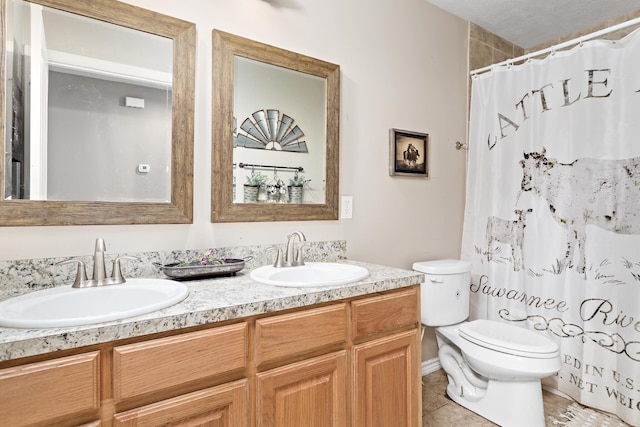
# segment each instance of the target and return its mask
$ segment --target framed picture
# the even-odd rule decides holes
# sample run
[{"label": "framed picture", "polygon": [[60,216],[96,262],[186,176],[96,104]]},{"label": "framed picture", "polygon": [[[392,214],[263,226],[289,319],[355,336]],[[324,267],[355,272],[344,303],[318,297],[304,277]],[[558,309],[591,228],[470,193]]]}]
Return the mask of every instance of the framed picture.
[{"label": "framed picture", "polygon": [[428,168],[429,160],[429,138],[428,134],[397,129],[390,129],[390,176],[398,175],[429,178]]}]

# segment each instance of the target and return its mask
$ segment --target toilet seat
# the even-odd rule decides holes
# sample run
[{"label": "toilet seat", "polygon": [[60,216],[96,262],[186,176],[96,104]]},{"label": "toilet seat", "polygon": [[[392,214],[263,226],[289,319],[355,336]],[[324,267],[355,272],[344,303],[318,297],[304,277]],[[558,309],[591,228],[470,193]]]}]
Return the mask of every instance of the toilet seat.
[{"label": "toilet seat", "polygon": [[484,319],[480,319],[464,323],[459,326],[459,335],[463,338],[475,344],[500,352],[531,358],[551,358],[558,357],[559,353],[559,347],[556,342],[536,332],[517,326],[501,322]]}]

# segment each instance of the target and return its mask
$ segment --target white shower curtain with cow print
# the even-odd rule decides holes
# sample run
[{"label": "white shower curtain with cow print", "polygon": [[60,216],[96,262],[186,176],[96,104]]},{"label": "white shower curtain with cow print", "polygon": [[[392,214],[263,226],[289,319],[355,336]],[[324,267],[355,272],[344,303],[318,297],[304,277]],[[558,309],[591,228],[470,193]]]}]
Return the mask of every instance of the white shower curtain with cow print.
[{"label": "white shower curtain with cow print", "polygon": [[638,30],[620,41],[589,41],[570,50],[509,67],[495,67],[492,71],[472,78],[472,92],[467,197],[461,258],[472,261],[471,318],[490,318],[534,329],[560,343],[562,370],[544,382],[584,404],[614,413],[634,426],[640,426],[640,34]]}]

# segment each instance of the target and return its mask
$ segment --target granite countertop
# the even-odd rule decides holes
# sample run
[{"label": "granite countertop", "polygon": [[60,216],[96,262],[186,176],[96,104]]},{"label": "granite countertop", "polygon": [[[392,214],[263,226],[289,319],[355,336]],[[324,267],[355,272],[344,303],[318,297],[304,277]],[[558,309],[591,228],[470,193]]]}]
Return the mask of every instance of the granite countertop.
[{"label": "granite countertop", "polygon": [[117,340],[240,318],[327,302],[410,286],[422,282],[424,277],[421,273],[412,271],[353,261],[342,261],[365,267],[371,272],[368,278],[355,283],[322,287],[296,288],[270,286],[257,283],[249,278],[250,269],[246,268],[233,277],[186,281],[190,294],[184,301],[170,307],[147,314],[116,321],[73,327],[42,329],[28,329],[0,328],[0,361],[3,361]]}]

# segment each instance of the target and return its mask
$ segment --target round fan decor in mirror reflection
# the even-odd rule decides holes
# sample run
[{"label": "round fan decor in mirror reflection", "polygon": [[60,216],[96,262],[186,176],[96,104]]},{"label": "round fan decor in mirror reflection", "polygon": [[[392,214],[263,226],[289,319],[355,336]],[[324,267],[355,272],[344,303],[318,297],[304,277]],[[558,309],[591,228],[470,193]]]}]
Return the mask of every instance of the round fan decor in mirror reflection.
[{"label": "round fan decor in mirror reflection", "polygon": [[241,147],[257,149],[262,149],[282,151],[308,153],[307,142],[299,140],[304,137],[304,133],[297,124],[294,124],[294,119],[276,109],[268,109],[257,111],[243,121],[240,129],[246,133],[238,131],[235,117],[234,120],[234,147]]}]

